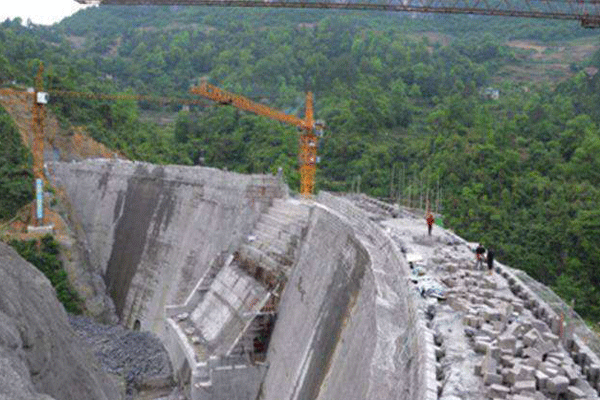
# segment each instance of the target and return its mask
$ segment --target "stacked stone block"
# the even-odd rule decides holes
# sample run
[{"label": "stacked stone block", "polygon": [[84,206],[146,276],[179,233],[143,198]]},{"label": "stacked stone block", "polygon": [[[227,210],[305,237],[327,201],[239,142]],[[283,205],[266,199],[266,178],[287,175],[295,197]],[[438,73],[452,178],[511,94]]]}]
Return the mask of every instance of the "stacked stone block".
[{"label": "stacked stone block", "polygon": [[575,338],[564,338],[565,348],[559,335],[562,331],[559,317],[533,293],[511,274],[499,269],[513,295],[497,290],[497,281],[483,272],[446,265],[442,281],[450,288],[447,294],[448,304],[456,310],[462,312],[466,335],[470,337],[474,351],[482,355],[481,363],[475,367],[475,374],[481,377],[487,390],[487,399],[533,400],[544,399],[598,399],[595,389],[600,387],[600,362],[594,353]]}]

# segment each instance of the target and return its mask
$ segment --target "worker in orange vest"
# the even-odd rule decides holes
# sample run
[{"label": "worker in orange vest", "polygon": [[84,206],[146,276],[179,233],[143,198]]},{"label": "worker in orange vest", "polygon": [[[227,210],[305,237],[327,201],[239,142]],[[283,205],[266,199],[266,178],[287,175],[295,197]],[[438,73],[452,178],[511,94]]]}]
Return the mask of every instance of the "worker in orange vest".
[{"label": "worker in orange vest", "polygon": [[435,219],[431,212],[429,210],[426,215],[426,220],[428,227],[428,235],[431,236],[432,228]]}]

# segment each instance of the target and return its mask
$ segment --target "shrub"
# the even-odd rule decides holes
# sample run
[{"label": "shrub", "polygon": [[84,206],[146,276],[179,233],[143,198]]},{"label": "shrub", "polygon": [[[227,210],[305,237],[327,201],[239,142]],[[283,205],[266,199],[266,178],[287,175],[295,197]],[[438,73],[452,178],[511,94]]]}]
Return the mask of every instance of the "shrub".
[{"label": "shrub", "polygon": [[52,235],[48,234],[38,240],[34,239],[30,240],[13,240],[9,243],[21,256],[32,264],[42,272],[50,281],[56,292],[57,297],[68,313],[77,314],[82,314],[82,301],[75,290],[71,286],[68,280],[67,274],[59,257],[59,245]]}]

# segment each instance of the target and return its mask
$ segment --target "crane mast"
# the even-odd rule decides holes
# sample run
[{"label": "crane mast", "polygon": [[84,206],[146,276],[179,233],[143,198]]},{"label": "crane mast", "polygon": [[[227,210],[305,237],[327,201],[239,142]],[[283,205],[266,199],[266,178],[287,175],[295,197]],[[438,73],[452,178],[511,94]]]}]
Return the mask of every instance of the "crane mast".
[{"label": "crane mast", "polygon": [[322,135],[323,123],[314,121],[313,100],[312,92],[308,92],[306,98],[306,107],[304,119],[283,112],[253,101],[245,97],[225,91],[215,86],[208,84],[206,80],[202,80],[200,85],[191,88],[191,93],[201,96],[224,105],[230,105],[240,109],[270,118],[274,120],[298,127],[301,131],[299,141],[299,152],[298,157],[300,165],[300,172],[301,178],[300,193],[304,196],[309,196],[313,193],[316,170],[317,156],[317,148],[318,138]]},{"label": "crane mast", "polygon": [[43,186],[45,178],[44,173],[44,139],[45,105],[48,101],[48,97],[47,93],[43,92],[43,76],[44,68],[43,63],[40,63],[35,81],[35,84],[32,107],[32,124],[33,138],[32,142],[33,170],[35,181],[35,190],[36,200],[33,211],[33,216],[37,226],[44,226],[44,211]]},{"label": "crane mast", "polygon": [[43,76],[44,72],[44,64],[40,63],[38,69],[33,90],[29,92],[22,92],[11,89],[0,89],[0,95],[12,96],[19,95],[28,102],[30,101],[32,114],[30,134],[23,138],[24,144],[31,147],[33,159],[33,172],[35,180],[35,186],[34,191],[36,200],[32,208],[32,219],[37,226],[42,226],[44,222],[44,210],[43,187],[45,181],[44,168],[44,135],[46,111],[45,107],[49,101],[49,96],[83,98],[105,100],[128,100],[156,102],[162,104],[174,103],[179,104],[192,104],[204,106],[206,102],[193,98],[182,98],[160,97],[130,94],[113,94],[91,93],[61,90],[44,90]]}]

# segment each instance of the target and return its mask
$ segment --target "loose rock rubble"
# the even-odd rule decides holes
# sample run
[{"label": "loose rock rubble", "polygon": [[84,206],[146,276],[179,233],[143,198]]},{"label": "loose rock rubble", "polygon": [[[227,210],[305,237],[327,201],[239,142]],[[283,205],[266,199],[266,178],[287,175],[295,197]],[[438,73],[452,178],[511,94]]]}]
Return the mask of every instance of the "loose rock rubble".
[{"label": "loose rock rubble", "polygon": [[598,398],[595,392],[584,378],[581,378],[582,371],[565,350],[558,335],[559,325],[555,324],[554,333],[545,322],[535,317],[530,310],[534,303],[530,301],[524,302],[508,290],[508,286],[496,283],[502,278],[486,276],[485,272],[465,270],[460,269],[453,273],[447,273],[443,281],[456,283],[448,294],[448,301],[453,310],[464,312],[465,335],[469,337],[473,349],[482,356],[481,362],[475,365],[474,371],[476,375],[482,377],[488,398],[521,400],[536,399],[567,399]]},{"label": "loose rock rubble", "polygon": [[141,389],[163,388],[167,389],[173,386],[172,370],[167,352],[157,337],[148,332],[140,332],[128,330],[119,325],[104,325],[96,323],[88,318],[69,315],[69,322],[76,332],[85,343],[91,346],[103,369],[110,374],[116,375],[124,379],[126,388],[126,399],[131,399]]},{"label": "loose rock rubble", "polygon": [[[597,390],[600,386],[600,363],[597,356],[573,337],[565,327],[561,318],[518,280],[509,268],[498,263],[493,274],[476,270],[472,246],[448,232],[436,227],[432,236],[427,236],[425,220],[405,213],[398,218],[383,222],[391,236],[407,255],[407,259],[419,260],[414,263],[411,279],[415,289],[422,299],[421,303],[430,328],[435,332],[436,374],[438,382],[438,400],[474,399],[543,400],[599,399]],[[425,289],[435,287],[435,291]]]}]

